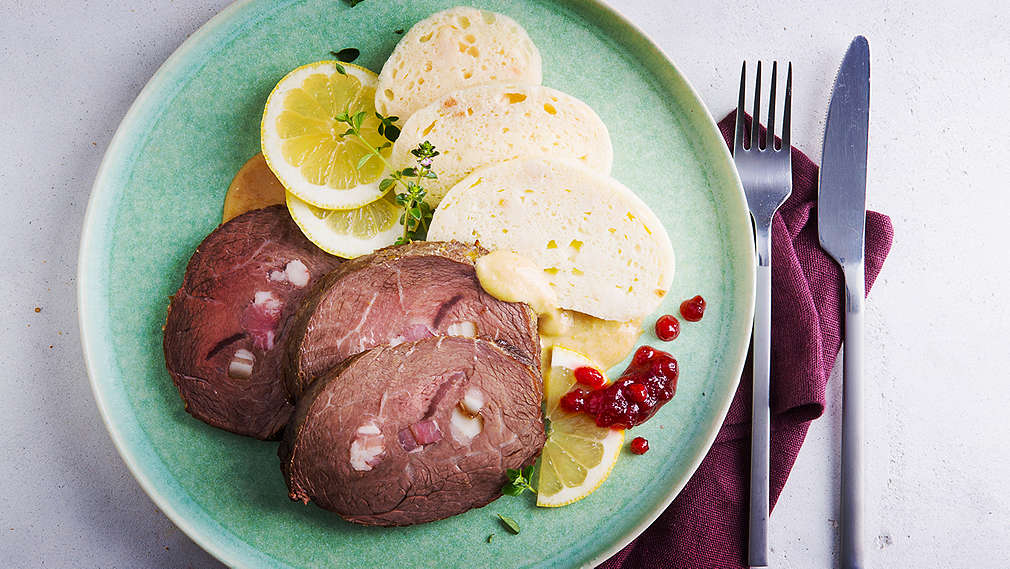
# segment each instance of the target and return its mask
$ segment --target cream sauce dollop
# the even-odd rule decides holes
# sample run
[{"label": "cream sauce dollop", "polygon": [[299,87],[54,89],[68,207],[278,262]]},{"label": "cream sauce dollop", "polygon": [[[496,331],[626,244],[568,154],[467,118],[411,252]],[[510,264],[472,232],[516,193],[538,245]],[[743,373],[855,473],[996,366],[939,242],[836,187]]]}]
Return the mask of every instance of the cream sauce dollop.
[{"label": "cream sauce dollop", "polygon": [[525,302],[538,314],[541,345],[542,370],[545,374],[549,369],[550,347],[561,345],[584,354],[608,369],[624,360],[634,347],[642,333],[641,320],[620,322],[601,319],[579,312],[562,308],[557,305],[557,297],[544,271],[529,259],[508,250],[497,250],[476,259],[476,272],[482,288],[497,299],[509,302]]}]

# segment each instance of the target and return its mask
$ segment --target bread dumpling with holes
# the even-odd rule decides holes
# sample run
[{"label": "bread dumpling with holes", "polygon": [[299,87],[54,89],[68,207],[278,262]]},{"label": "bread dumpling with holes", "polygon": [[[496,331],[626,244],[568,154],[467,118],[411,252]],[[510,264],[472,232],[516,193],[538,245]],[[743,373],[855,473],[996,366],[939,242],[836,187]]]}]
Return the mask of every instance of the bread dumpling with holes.
[{"label": "bread dumpling with holes", "polygon": [[624,185],[575,161],[541,158],[525,158],[497,164],[477,170],[454,186],[446,195],[435,212],[428,234],[430,240],[476,241],[489,250],[510,250],[534,262],[544,271],[561,307],[608,320],[625,321],[643,317],[656,310],[671,285],[674,273],[674,253],[665,228],[649,207]]},{"label": "bread dumpling with holes", "polygon": [[467,87],[498,82],[526,84],[540,84],[542,80],[542,63],[540,53],[524,29],[511,18],[497,13],[461,6],[433,14],[415,24],[401,39],[380,72],[374,107],[385,116],[397,116],[404,120],[419,109],[453,91]]},{"label": "bread dumpling with holes", "polygon": [[593,110],[581,100],[557,90],[543,86],[487,85],[454,92],[415,113],[403,124],[401,133],[394,145],[390,158],[395,169],[413,166],[416,159],[410,152],[421,142],[430,141],[441,154],[435,158],[432,168],[439,178],[425,182],[429,202],[435,205],[454,184],[478,168],[510,159],[541,156],[575,160],[592,170],[602,174],[610,174],[613,158],[613,149],[607,127]]}]

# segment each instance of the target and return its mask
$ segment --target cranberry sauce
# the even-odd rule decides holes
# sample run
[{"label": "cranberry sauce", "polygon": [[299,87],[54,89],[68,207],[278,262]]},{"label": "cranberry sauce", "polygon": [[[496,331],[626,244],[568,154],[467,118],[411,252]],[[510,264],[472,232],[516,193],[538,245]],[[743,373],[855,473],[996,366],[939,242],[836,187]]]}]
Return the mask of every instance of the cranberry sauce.
[{"label": "cranberry sauce", "polygon": [[574,389],[562,397],[560,404],[563,409],[572,412],[583,412],[594,416],[597,426],[625,429],[641,424],[654,415],[660,407],[674,397],[679,371],[677,361],[668,353],[656,350],[648,346],[642,346],[636,351],[631,363],[621,376],[610,385],[593,391]]},{"label": "cranberry sauce", "polygon": [[577,382],[590,388],[591,389],[598,389],[606,384],[606,379],[601,372],[594,368],[585,366],[574,369],[574,376]]},{"label": "cranberry sauce", "polygon": [[675,316],[667,314],[660,317],[655,324],[655,332],[658,338],[663,341],[671,341],[677,338],[680,332],[680,324]]},{"label": "cranberry sauce", "polygon": [[646,438],[641,437],[637,437],[632,440],[630,447],[630,451],[635,454],[639,455],[644,454],[649,450],[649,444]]},{"label": "cranberry sauce", "polygon": [[691,322],[696,322],[702,320],[706,306],[705,300],[699,295],[684,301],[680,304],[680,312],[684,319]]}]

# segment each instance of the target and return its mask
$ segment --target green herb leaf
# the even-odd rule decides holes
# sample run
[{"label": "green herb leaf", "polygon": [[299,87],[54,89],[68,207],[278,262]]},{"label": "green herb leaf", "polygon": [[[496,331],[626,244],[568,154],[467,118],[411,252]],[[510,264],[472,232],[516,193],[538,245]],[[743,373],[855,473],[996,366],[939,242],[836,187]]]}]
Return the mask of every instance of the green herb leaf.
[{"label": "green herb leaf", "polygon": [[379,187],[380,191],[384,192],[386,191],[395,184],[395,180],[391,178],[385,178],[380,182]]},{"label": "green herb leaf", "polygon": [[338,63],[333,64],[335,65],[336,71],[342,75],[347,75],[346,70],[343,65],[342,65]]},{"label": "green herb leaf", "polygon": [[502,489],[502,493],[509,496],[518,496],[522,494],[525,490],[522,486],[517,486],[513,483],[506,483]]},{"label": "green herb leaf", "polygon": [[390,125],[395,122],[399,120],[399,117],[395,116],[384,116],[380,113],[376,111],[375,114],[378,119],[385,125]]},{"label": "green herb leaf", "polygon": [[421,220],[421,212],[419,208],[417,207],[413,207],[408,210],[410,216],[417,220]]},{"label": "green herb leaf", "polygon": [[521,469],[522,476],[528,481],[531,482],[534,471],[534,465],[531,464]]},{"label": "green herb leaf", "polygon": [[410,152],[417,158],[430,158],[438,155],[439,153],[435,151],[435,147],[430,142],[426,140]]},{"label": "green herb leaf", "polygon": [[389,141],[395,141],[398,137],[400,133],[400,129],[392,124],[400,118],[396,116],[383,116],[380,112],[375,112],[375,116],[380,120],[380,125],[378,128],[379,133],[386,137]]},{"label": "green herb leaf", "polygon": [[513,519],[507,516],[504,516],[498,512],[497,516],[508,529],[514,534],[520,533],[520,528],[517,522]]},{"label": "green herb leaf", "polygon": [[351,119],[352,124],[355,129],[360,129],[362,125],[365,118],[367,117],[367,112],[361,111],[354,115]]},{"label": "green herb leaf", "polygon": [[349,122],[350,118],[346,110],[338,114],[334,117],[336,121],[343,122]]},{"label": "green herb leaf", "polygon": [[357,169],[359,170],[370,160],[374,157],[374,154],[368,153],[361,158],[357,164]]},{"label": "green herb leaf", "polygon": [[533,466],[529,466],[521,469],[507,469],[506,474],[509,481],[503,485],[502,492],[507,495],[514,496],[518,496],[527,491],[536,492],[531,485],[533,470]]},{"label": "green herb leaf", "polygon": [[352,62],[360,56],[360,52],[357,48],[345,48],[338,51],[330,51],[330,54],[334,56],[338,60],[342,62],[348,63]]}]

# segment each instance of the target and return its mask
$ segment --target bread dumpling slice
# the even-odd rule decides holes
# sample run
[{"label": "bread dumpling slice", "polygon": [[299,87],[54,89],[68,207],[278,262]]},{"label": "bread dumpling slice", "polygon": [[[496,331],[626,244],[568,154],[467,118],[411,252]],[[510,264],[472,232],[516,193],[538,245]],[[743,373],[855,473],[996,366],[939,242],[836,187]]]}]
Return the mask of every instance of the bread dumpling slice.
[{"label": "bread dumpling slice", "polygon": [[406,119],[417,110],[453,91],[472,86],[497,82],[540,84],[542,80],[542,63],[540,53],[524,29],[511,18],[497,13],[461,6],[433,14],[414,25],[399,42],[379,74],[374,107],[382,114]]},{"label": "bread dumpling slice", "polygon": [[531,260],[544,270],[561,307],[609,320],[626,321],[646,316],[656,309],[671,285],[674,273],[674,252],[664,227],[649,207],[626,186],[575,161],[540,158],[529,158],[500,163],[476,171],[454,186],[446,195],[437,209],[428,233],[428,240],[479,241],[480,245],[491,250],[510,250]]},{"label": "bread dumpling slice", "polygon": [[487,85],[454,92],[415,113],[405,123],[390,156],[393,166],[398,169],[415,165],[416,158],[409,152],[423,141],[430,141],[441,154],[435,158],[432,168],[439,178],[425,181],[429,202],[435,205],[452,186],[477,168],[510,159],[541,156],[577,160],[590,169],[603,174],[610,174],[613,158],[613,150],[607,127],[593,110],[581,100],[557,90],[545,86]]}]

